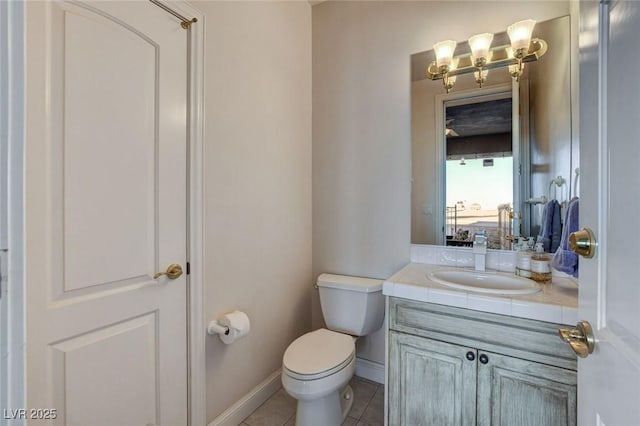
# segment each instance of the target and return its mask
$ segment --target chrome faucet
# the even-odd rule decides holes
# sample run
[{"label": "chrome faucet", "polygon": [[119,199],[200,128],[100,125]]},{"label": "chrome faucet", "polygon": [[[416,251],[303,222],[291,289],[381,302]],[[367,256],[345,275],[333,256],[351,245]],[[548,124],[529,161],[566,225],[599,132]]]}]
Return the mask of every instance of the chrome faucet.
[{"label": "chrome faucet", "polygon": [[483,230],[477,232],[474,234],[472,251],[474,255],[475,259],[475,271],[485,271],[485,258],[487,251],[487,243],[488,239],[485,231]]}]

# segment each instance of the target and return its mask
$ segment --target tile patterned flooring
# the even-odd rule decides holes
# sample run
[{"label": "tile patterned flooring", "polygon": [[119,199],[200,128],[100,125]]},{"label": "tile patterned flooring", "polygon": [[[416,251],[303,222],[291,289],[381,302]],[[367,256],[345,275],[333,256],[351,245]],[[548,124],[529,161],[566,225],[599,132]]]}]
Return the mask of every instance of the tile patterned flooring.
[{"label": "tile patterned flooring", "polygon": [[[354,376],[350,383],[354,393],[354,401],[348,416],[343,423],[344,426],[382,426],[384,422],[384,386],[360,377]],[[241,423],[241,426],[295,426],[295,420],[296,400],[289,396],[284,389],[280,389]]]}]

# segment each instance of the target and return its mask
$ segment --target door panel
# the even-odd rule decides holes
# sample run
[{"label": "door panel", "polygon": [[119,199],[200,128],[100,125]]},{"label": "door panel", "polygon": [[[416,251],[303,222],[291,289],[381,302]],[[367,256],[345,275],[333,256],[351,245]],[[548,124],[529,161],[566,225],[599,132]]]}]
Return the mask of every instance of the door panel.
[{"label": "door panel", "polygon": [[[53,393],[60,415],[65,417],[68,424],[111,426],[117,424],[131,424],[146,425],[151,418],[155,424],[158,420],[159,384],[156,373],[158,369],[156,327],[157,315],[155,312],[97,330],[93,330],[52,345],[52,370],[56,373],[53,379]],[[95,386],[87,387],[87,383],[93,383]],[[95,366],[99,359],[99,369]]]},{"label": "door panel", "polygon": [[635,76],[629,75],[629,67],[637,67],[640,63],[637,57],[640,53],[638,41],[640,20],[640,6],[632,2],[620,1],[614,2],[609,6],[609,31],[607,59],[606,112],[606,141],[608,160],[610,167],[608,173],[609,187],[607,205],[607,257],[605,306],[606,326],[621,339],[623,344],[634,351],[637,358],[640,345],[640,318],[638,314],[638,302],[640,302],[640,286],[617,284],[639,279],[640,268],[637,244],[628,237],[628,227],[616,225],[628,220],[630,212],[640,212],[640,196],[631,196],[627,190],[616,190],[627,188],[629,184],[636,188],[640,185],[640,172],[636,163],[640,157],[640,148],[637,123],[629,123],[633,118],[637,119],[640,108],[640,98],[636,96],[629,96],[629,89],[636,93],[640,88],[640,84]]},{"label": "door panel", "polygon": [[61,121],[53,124],[63,126],[63,222],[65,291],[137,277],[148,280],[157,269],[157,184],[156,180],[158,147],[156,137],[158,130],[156,111],[158,47],[151,41],[112,20],[93,14],[81,14],[60,10],[64,24],[63,63],[59,64],[64,74],[64,89],[58,102],[63,107]]},{"label": "door panel", "polygon": [[636,245],[628,233],[629,226],[640,213],[640,202],[636,190],[640,183],[640,170],[636,164],[640,154],[638,142],[637,119],[640,108],[640,101],[635,94],[640,92],[640,81],[628,70],[640,66],[640,46],[637,41],[640,24],[640,3],[632,1],[590,2],[583,0],[580,4],[581,33],[580,84],[580,135],[581,189],[580,226],[593,229],[599,242],[594,259],[580,258],[580,319],[592,323],[596,340],[595,352],[579,362],[579,424],[584,425],[636,425],[640,416],[640,391],[637,385],[640,381],[640,318],[637,311],[640,304],[640,290],[638,283],[640,264]]},{"label": "door panel", "polygon": [[175,262],[186,268],[186,155],[187,33],[177,20],[149,2],[27,2],[27,142],[26,146],[27,318],[27,406],[58,409],[58,417],[52,424],[88,426],[164,424],[168,426],[187,425],[186,312],[186,277],[153,279],[153,275]]},{"label": "door panel", "polygon": [[64,243],[64,292],[134,278],[135,281],[148,280],[159,267],[157,260],[157,168],[158,146],[156,138],[159,129],[156,117],[158,48],[155,43],[115,21],[89,12],[57,10],[64,31],[55,31],[64,37],[59,41],[64,53],[59,64],[52,64],[61,71],[63,80],[61,98],[52,100],[63,108],[61,120],[52,123],[53,127],[62,126],[61,164],[63,177],[62,236]]}]

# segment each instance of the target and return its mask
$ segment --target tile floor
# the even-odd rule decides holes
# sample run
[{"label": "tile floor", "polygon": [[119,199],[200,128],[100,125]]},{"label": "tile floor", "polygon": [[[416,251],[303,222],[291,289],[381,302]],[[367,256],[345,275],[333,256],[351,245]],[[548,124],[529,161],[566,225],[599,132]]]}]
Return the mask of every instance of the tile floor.
[{"label": "tile floor", "polygon": [[[384,386],[360,377],[354,376],[350,384],[354,392],[354,401],[348,416],[342,425],[349,426],[382,426],[384,414]],[[289,396],[284,389],[280,389],[261,406],[248,417],[244,421],[240,426],[295,426],[295,418],[296,400]]]}]

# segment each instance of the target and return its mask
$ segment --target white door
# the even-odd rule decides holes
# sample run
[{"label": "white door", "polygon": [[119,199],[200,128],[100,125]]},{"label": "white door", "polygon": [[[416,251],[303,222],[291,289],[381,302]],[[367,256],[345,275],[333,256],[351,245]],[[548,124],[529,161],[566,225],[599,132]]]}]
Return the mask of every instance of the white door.
[{"label": "white door", "polygon": [[115,2],[27,2],[27,108],[25,165],[27,354],[27,408],[46,410],[27,412],[26,417],[57,417],[51,421],[31,420],[26,423],[78,426],[138,426],[153,425],[182,426],[187,424],[187,370],[186,273],[175,279],[153,276],[175,262],[186,268],[186,153],[187,33],[173,16],[147,1]]},{"label": "white door", "polygon": [[599,244],[593,259],[580,258],[580,319],[590,321],[596,339],[595,352],[578,363],[578,419],[580,426],[598,425],[619,426],[640,424],[640,251],[638,245],[638,219],[640,215],[640,133],[639,128],[640,106],[640,81],[637,70],[640,66],[640,1],[615,1],[603,3],[585,1],[580,3],[580,62],[580,145],[581,183],[580,226],[594,229]]}]

